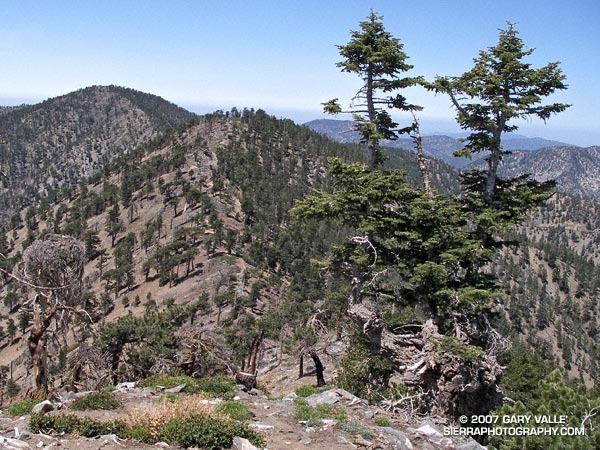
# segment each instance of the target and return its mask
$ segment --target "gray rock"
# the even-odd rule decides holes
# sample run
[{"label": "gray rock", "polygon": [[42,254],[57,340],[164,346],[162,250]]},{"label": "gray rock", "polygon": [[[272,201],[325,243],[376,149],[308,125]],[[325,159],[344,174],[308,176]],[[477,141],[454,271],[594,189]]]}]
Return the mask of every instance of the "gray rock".
[{"label": "gray rock", "polygon": [[30,448],[30,445],[26,442],[16,439],[8,438],[0,436],[0,448],[8,450],[18,450]]},{"label": "gray rock", "polygon": [[186,386],[186,384],[185,383],[180,385],[165,389],[164,390],[163,392],[168,393],[178,393],[182,391]]},{"label": "gray rock", "polygon": [[263,431],[272,429],[275,427],[272,425],[266,424],[258,422],[256,422],[249,425],[249,426],[258,430],[259,430]]},{"label": "gray rock", "polygon": [[61,397],[63,402],[71,400],[75,398],[74,396],[75,392],[70,391],[66,391]]},{"label": "gray rock", "polygon": [[35,405],[32,409],[32,413],[48,412],[54,410],[55,406],[52,402],[48,400],[45,400]]},{"label": "gray rock", "polygon": [[475,440],[471,439],[470,440],[461,444],[456,447],[457,450],[486,450],[486,447],[483,446],[478,443]]},{"label": "gray rock", "polygon": [[343,389],[333,389],[318,393],[317,393],[307,397],[306,400],[310,406],[314,407],[320,404],[334,404],[340,401],[344,401],[347,405],[353,405],[363,401],[347,391]]},{"label": "gray rock", "polygon": [[249,392],[250,395],[257,396],[264,396],[264,392],[262,390],[254,388],[252,388]]},{"label": "gray rock", "polygon": [[246,439],[239,437],[234,437],[233,442],[233,446],[232,444],[231,450],[257,450],[259,449],[252,444]]},{"label": "gray rock", "polygon": [[[430,441],[440,445],[452,445],[452,439],[443,436],[435,427],[436,426],[431,424],[434,422],[428,421],[423,421],[420,426],[416,431],[417,435],[424,437]],[[423,423],[428,422],[430,423]]]},{"label": "gray rock", "polygon": [[281,400],[284,401],[292,401],[299,396],[294,392],[292,392],[284,396]]},{"label": "gray rock", "polygon": [[375,427],[380,432],[380,436],[391,445],[391,448],[395,450],[413,450],[413,445],[409,438],[402,432],[398,430],[394,429],[390,427]]},{"label": "gray rock", "polygon": [[96,391],[89,391],[85,391],[77,392],[72,394],[71,399],[75,399],[84,397]]},{"label": "gray rock", "polygon": [[120,383],[115,386],[115,390],[127,390],[132,389],[136,387],[136,383],[135,381],[133,382],[126,382]]}]

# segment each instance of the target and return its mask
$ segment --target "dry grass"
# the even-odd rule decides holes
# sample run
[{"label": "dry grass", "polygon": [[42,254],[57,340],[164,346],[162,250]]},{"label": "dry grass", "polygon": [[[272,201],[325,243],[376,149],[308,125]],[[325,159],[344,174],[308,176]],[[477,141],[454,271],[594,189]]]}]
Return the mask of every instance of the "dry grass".
[{"label": "dry grass", "polygon": [[202,395],[191,395],[182,398],[175,402],[171,402],[164,400],[155,404],[150,408],[139,408],[134,411],[127,420],[127,424],[132,427],[142,426],[146,428],[153,438],[157,438],[164,426],[173,419],[187,417],[194,415],[207,415],[211,413],[213,407],[209,404],[203,404],[201,400],[206,400],[206,397]]}]

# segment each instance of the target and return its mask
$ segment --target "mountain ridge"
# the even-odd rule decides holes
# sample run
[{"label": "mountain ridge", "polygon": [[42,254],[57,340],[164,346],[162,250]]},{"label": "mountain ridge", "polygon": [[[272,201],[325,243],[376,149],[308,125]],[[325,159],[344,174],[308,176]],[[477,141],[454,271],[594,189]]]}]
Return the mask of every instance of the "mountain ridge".
[{"label": "mountain ridge", "polygon": [[[472,162],[466,157],[455,157],[452,153],[463,148],[459,138],[465,137],[468,133],[453,133],[447,134],[440,132],[433,133],[422,133],[424,155],[438,159],[456,168],[464,168]],[[338,142],[351,143],[356,143],[360,141],[360,136],[352,127],[354,122],[349,120],[323,119],[316,119],[303,124],[315,131],[325,135]],[[507,134],[503,139],[503,148],[508,151],[522,150],[531,151],[547,147],[570,146],[569,144],[537,137],[532,138],[521,135],[515,135]],[[414,151],[414,143],[410,137],[400,136],[396,141],[383,140],[382,145],[396,148],[402,148],[409,151]]]},{"label": "mountain ridge", "polygon": [[18,206],[29,204],[32,200],[77,183],[80,178],[98,171],[111,159],[153,139],[166,130],[182,124],[192,119],[195,115],[159,97],[130,89],[114,86],[92,86],[36,104],[4,109],[0,117],[0,167],[3,185],[0,191],[1,221],[6,221]]}]

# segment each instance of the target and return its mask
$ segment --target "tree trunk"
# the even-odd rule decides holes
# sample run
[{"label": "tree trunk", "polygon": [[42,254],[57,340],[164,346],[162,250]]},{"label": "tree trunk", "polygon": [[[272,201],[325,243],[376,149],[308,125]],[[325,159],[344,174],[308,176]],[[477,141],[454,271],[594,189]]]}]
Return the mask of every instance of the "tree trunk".
[{"label": "tree trunk", "polygon": [[69,388],[71,392],[78,392],[79,388],[78,389],[77,383],[80,381],[81,377],[82,366],[80,362],[76,362],[74,366],[71,373],[71,381],[70,386]]},{"label": "tree trunk", "polygon": [[421,174],[424,187],[425,193],[429,195],[431,194],[431,190],[429,174],[428,169],[428,162],[423,154],[422,137],[420,133],[419,123],[416,116],[413,111],[413,117],[414,131],[412,137],[415,143],[417,154],[417,160],[419,169]]},{"label": "tree trunk", "polygon": [[302,353],[299,358],[299,373],[298,377],[299,379],[303,377],[304,375],[304,358]]},{"label": "tree trunk", "polygon": [[504,127],[504,123],[503,121],[498,124],[498,130],[493,133],[492,144],[490,150],[490,154],[488,158],[488,170],[484,195],[484,199],[488,205],[492,204],[496,186],[498,168],[502,157],[501,140],[501,131]]},{"label": "tree trunk", "polygon": [[320,359],[316,353],[317,352],[311,350],[310,355],[314,362],[316,370],[317,387],[321,387],[326,385],[326,382],[324,378],[324,367]]},{"label": "tree trunk", "polygon": [[48,377],[47,358],[45,344],[45,333],[49,326],[54,315],[58,309],[57,305],[53,305],[48,311],[46,316],[42,318],[38,305],[34,306],[33,323],[28,340],[28,347],[30,355],[34,378],[36,393],[47,394],[48,390]]}]

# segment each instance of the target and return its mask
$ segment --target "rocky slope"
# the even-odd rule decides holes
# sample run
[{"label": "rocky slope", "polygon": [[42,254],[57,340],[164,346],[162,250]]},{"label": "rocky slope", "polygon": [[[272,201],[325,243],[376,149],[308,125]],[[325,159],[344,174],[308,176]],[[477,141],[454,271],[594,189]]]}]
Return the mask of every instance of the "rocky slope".
[{"label": "rocky slope", "polygon": [[28,205],[42,196],[54,193],[63,187],[75,186],[80,178],[97,172],[116,157],[152,140],[167,129],[181,125],[192,118],[192,114],[156,96],[114,86],[95,86],[45,101],[39,104],[10,108],[3,108],[0,114],[0,169],[1,173],[0,198],[0,223],[7,220],[17,209]]},{"label": "rocky slope", "polygon": [[[570,146],[546,148],[530,152],[517,151],[505,157],[501,166],[500,175],[507,177],[515,177],[529,172],[536,180],[543,181],[553,179],[557,181],[557,187],[562,192],[594,200],[600,200],[600,147],[596,146],[585,148]],[[477,168],[483,168],[482,163],[475,163],[470,167]]]},{"label": "rocky slope", "polygon": [[[268,450],[288,450],[321,449],[341,450],[361,448],[376,450],[483,450],[484,448],[472,439],[444,435],[444,427],[448,423],[442,418],[404,417],[371,405],[346,391],[330,385],[305,398],[306,407],[299,406],[295,389],[307,385],[307,380],[300,379],[293,382],[276,383],[265,387],[278,389],[282,394],[275,397],[260,389],[245,390],[242,386],[238,386],[233,394],[233,401],[246,406],[252,417],[244,422],[264,435]],[[49,404],[46,408],[55,410],[47,413],[56,416],[71,414],[104,422],[119,420],[127,422],[132,415],[147,414],[147,410],[163,408],[167,397],[170,403],[195,401],[197,411],[213,411],[225,402],[220,398],[194,399],[191,395],[180,392],[185,385],[147,388],[135,387],[135,383],[124,383],[116,388],[113,394],[122,404],[117,410],[89,410],[80,412],[70,409],[74,399],[83,397],[86,393],[63,393],[64,397]],[[8,449],[21,449],[36,448],[47,449],[59,447],[66,450],[169,448],[180,448],[166,443],[145,444],[111,434],[106,434],[93,437],[78,437],[72,434],[58,435],[51,433],[37,434],[29,431],[28,416],[12,417],[2,414],[0,418],[0,447]],[[331,417],[307,420],[298,413],[301,407],[305,411],[332,410]],[[240,439],[233,442],[232,450],[255,450],[254,446]],[[288,378],[292,374],[288,371],[279,368],[276,376]]]}]

